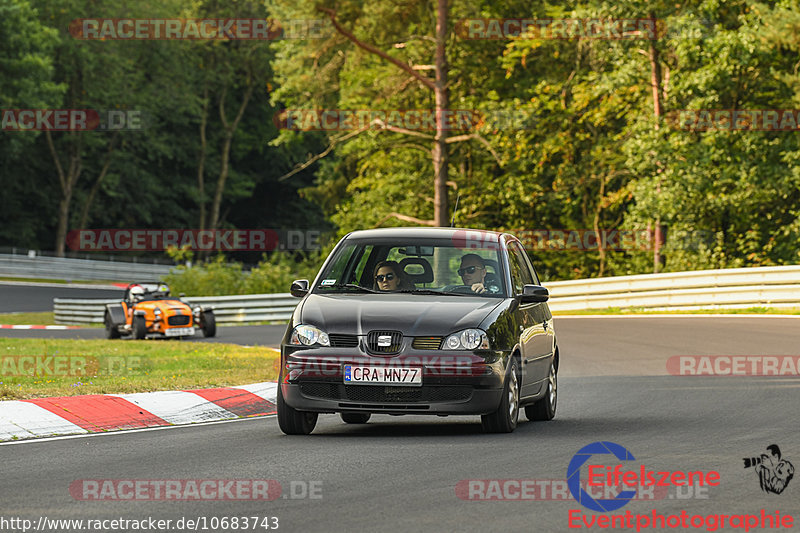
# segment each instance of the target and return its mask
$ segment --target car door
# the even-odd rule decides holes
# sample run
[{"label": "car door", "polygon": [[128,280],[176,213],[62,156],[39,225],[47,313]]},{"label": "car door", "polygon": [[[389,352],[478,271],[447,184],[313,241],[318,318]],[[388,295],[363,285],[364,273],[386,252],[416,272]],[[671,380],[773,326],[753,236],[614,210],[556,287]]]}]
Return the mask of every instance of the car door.
[{"label": "car door", "polygon": [[[552,345],[548,331],[547,306],[543,303],[521,303],[518,308],[518,322],[520,326],[520,336],[522,379],[520,393],[522,397],[534,395],[539,392],[548,374],[550,361],[552,354]],[[522,286],[528,284],[538,284],[526,253],[516,241],[509,241],[508,246],[510,271],[514,295],[522,294]]]}]

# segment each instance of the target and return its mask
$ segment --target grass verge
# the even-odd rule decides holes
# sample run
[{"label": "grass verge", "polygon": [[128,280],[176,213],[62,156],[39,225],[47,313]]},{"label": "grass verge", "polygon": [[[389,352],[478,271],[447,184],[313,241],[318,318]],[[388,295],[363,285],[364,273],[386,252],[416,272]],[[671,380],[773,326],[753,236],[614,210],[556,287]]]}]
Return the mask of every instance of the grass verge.
[{"label": "grass verge", "polygon": [[613,307],[609,308],[568,311],[552,311],[553,316],[564,315],[615,315],[634,314],[638,315],[655,314],[769,314],[796,315],[800,314],[800,308],[778,308],[756,307],[737,309],[710,309],[688,310],[675,310],[659,311],[642,308],[626,308]]},{"label": "grass verge", "polygon": [[[0,324],[13,325],[56,325],[53,312],[23,312],[19,313],[0,313]],[[81,327],[101,328],[104,327],[103,323],[80,324]]]},{"label": "grass verge", "polygon": [[264,347],[246,347],[230,344],[151,340],[137,341],[101,340],[30,339],[4,338],[0,341],[0,400],[87,394],[110,394],[232,386],[278,379],[279,351]]},{"label": "grass verge", "polygon": [[0,324],[17,325],[52,325],[56,324],[54,318],[54,312],[21,312],[19,313],[0,313]]}]

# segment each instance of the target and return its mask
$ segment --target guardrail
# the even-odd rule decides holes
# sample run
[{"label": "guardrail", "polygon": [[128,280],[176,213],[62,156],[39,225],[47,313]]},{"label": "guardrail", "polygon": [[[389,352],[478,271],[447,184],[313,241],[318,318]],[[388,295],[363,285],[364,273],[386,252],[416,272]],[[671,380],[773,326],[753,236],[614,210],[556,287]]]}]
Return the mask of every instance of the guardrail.
[{"label": "guardrail", "polygon": [[[279,321],[288,320],[299,301],[288,293],[283,294],[267,294],[226,296],[186,297],[182,299],[191,305],[195,304],[213,307],[217,323],[224,324],[263,321]],[[81,324],[102,323],[106,304],[119,302],[119,299],[88,299],[54,298],[54,312],[56,324]]]},{"label": "guardrail", "polygon": [[696,309],[766,307],[800,307],[800,266],[781,266],[695,271],[614,277],[546,283],[551,295],[551,310],[568,311],[618,307],[622,308],[637,307],[658,310],[685,310]]},{"label": "guardrail", "polygon": [[[682,272],[554,282],[545,284],[551,292],[550,308],[555,311],[570,311],[591,309],[640,307],[650,309],[681,310],[767,306],[772,307],[800,307],[800,266],[783,266]],[[287,321],[299,300],[286,293],[226,296],[192,297],[184,299],[191,303],[214,307],[218,323],[224,324],[260,321]],[[55,298],[54,303],[56,323],[74,324],[102,322],[105,304],[119,300],[86,300]]]},{"label": "guardrail", "polygon": [[84,280],[94,280],[127,281],[133,279],[149,279],[156,280],[168,274],[175,265],[164,265],[140,262],[124,262],[54,257],[34,255],[0,254],[0,276],[42,279],[63,279],[71,281]]}]

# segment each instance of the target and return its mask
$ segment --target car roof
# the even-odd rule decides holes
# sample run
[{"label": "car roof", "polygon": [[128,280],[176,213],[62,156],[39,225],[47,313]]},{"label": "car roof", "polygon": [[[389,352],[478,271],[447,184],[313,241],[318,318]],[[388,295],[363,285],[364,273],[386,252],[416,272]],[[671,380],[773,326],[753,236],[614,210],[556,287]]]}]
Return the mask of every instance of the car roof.
[{"label": "car roof", "polygon": [[493,241],[498,241],[503,233],[487,230],[464,228],[426,227],[393,227],[391,228],[383,228],[353,231],[347,235],[347,238],[359,239],[382,238],[437,238],[444,239],[456,237],[466,237],[468,232],[478,232],[482,234],[482,240],[486,241],[488,236]]}]

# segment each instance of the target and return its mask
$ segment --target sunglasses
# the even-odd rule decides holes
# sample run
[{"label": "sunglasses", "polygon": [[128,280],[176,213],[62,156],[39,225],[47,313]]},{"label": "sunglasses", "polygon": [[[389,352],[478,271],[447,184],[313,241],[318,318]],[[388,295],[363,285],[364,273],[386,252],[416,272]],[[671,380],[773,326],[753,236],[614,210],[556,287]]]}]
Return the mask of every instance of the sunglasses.
[{"label": "sunglasses", "polygon": [[473,274],[479,269],[483,270],[484,268],[485,267],[475,266],[468,266],[470,267],[461,268],[457,271],[460,276],[462,276],[465,274]]},{"label": "sunglasses", "polygon": [[378,275],[374,278],[378,282],[390,281],[394,279],[395,279],[395,275],[392,273],[388,273],[390,274],[382,275]]}]

